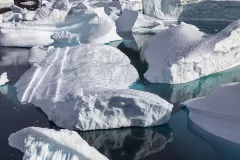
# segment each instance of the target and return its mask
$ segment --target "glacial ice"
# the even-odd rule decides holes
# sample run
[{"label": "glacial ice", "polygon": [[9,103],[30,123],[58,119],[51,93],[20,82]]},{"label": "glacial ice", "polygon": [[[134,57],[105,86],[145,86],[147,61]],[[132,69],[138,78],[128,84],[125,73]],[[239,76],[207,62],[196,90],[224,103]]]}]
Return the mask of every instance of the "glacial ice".
[{"label": "glacial ice", "polygon": [[240,18],[239,16],[240,10],[239,12],[240,2],[239,0],[143,0],[143,5],[144,13],[147,15],[158,18],[162,20],[168,20],[191,21],[199,21],[201,24],[201,21],[216,21],[220,22],[224,21],[228,22],[232,22]]},{"label": "glacial ice", "polygon": [[[56,41],[62,41],[62,39],[56,39],[56,38],[60,36],[54,36],[54,34],[60,34],[63,32],[71,33],[73,35],[70,37],[76,37],[82,43],[96,43],[101,44],[111,42],[109,41],[121,40],[122,38],[118,36],[116,32],[116,28],[115,24],[108,15],[106,15],[103,8],[90,9],[80,12],[75,12],[67,15],[67,11],[63,10],[54,9],[50,11],[42,6],[36,13],[35,18],[36,20],[31,21],[9,22],[0,24],[0,45],[5,46],[31,47],[36,46],[49,45]],[[75,39],[72,43],[76,43]],[[52,39],[53,36],[55,39]],[[13,14],[14,16],[17,14]]]},{"label": "glacial ice", "polygon": [[236,143],[240,143],[240,129],[239,125],[240,121],[240,114],[239,99],[238,94],[240,90],[240,82],[230,83],[222,85],[213,91],[210,95],[203,97],[188,100],[183,103],[185,105],[190,109],[190,114],[189,116],[192,121],[203,129],[215,135],[233,142]]},{"label": "glacial ice", "polygon": [[118,33],[119,32],[141,32],[156,31],[160,30],[165,29],[164,25],[162,21],[155,18],[150,17],[142,14],[136,11],[125,9],[120,17],[115,21]]},{"label": "glacial ice", "polygon": [[240,40],[240,35],[239,37],[240,29],[240,20],[239,20],[232,23],[216,35],[208,35],[202,32],[195,26],[184,23],[182,23],[178,26],[171,26],[167,29],[160,32],[151,38],[144,46],[144,55],[148,63],[149,67],[147,71],[144,75],[146,79],[150,82],[155,83],[164,83],[175,84],[189,82],[199,78],[207,75],[225,70],[236,66],[240,64],[239,44]]},{"label": "glacial ice", "polygon": [[64,101],[65,97],[70,95],[75,96],[81,95],[89,90],[123,89],[125,89],[138,79],[138,74],[135,68],[131,65],[128,57],[116,48],[110,46],[97,44],[84,44],[74,47],[58,48],[49,50],[46,56],[46,58],[33,66],[24,74],[16,84],[19,100],[22,102],[30,102],[34,98],[38,99],[47,98],[53,101]]},{"label": "glacial ice", "polygon": [[4,85],[9,81],[7,77],[7,73],[5,72],[1,74],[0,75],[0,86],[3,85]]},{"label": "glacial ice", "polygon": [[103,155],[94,148],[92,147],[74,131],[64,130],[57,131],[52,129],[33,127],[28,127],[10,135],[9,140],[9,145],[20,150],[24,153],[23,160],[29,160],[31,159],[38,160],[42,159],[47,160],[108,160],[108,158]]}]

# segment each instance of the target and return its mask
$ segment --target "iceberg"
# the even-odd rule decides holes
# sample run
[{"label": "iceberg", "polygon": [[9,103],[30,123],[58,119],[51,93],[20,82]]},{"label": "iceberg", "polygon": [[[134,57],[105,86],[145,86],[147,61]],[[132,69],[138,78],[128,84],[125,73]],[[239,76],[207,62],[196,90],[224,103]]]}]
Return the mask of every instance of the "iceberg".
[{"label": "iceberg", "polygon": [[80,137],[76,131],[62,130],[58,131],[51,129],[34,127],[30,127],[21,130],[17,132],[10,135],[9,140],[9,145],[20,150],[24,153],[23,160],[35,159],[35,160],[39,159],[52,160],[108,160],[108,158],[103,155],[94,148],[90,146],[87,142]]},{"label": "iceberg", "polygon": [[143,75],[149,82],[156,83],[161,83],[176,84],[189,82],[205,76],[231,68],[236,66],[240,64],[239,62],[240,58],[239,49],[240,35],[239,37],[240,27],[240,20],[239,20],[232,23],[220,32],[214,35],[208,35],[202,32],[196,27],[190,24],[182,23],[178,26],[171,26],[167,29],[160,32],[154,36],[150,38],[150,40],[144,44],[143,48],[144,56],[149,66],[147,72]]},{"label": "iceberg", "polygon": [[201,21],[233,22],[234,21],[239,19],[240,18],[239,13],[240,1],[238,0],[143,0],[143,9],[145,14],[154,17],[158,18],[162,20],[166,20],[191,21],[197,21],[201,23]]},{"label": "iceberg", "polygon": [[164,25],[162,21],[155,18],[150,17],[142,14],[136,11],[129,10],[125,8],[121,16],[115,21],[118,33],[119,32],[141,32],[158,31],[164,29],[165,29]]},{"label": "iceberg", "polygon": [[47,98],[53,101],[61,101],[70,95],[75,97],[83,95],[83,93],[91,90],[98,91],[96,90],[119,89],[125,89],[138,79],[138,74],[135,68],[130,63],[129,58],[116,48],[110,46],[97,44],[84,44],[74,47],[70,47],[50,49],[44,59],[30,68],[20,79],[15,85],[18,93],[18,97],[21,102],[31,102],[32,99],[38,99]]},{"label": "iceberg", "polygon": [[[67,12],[63,10],[54,9],[48,14],[48,10],[38,11],[35,16],[36,20],[30,21],[11,22],[5,23],[0,24],[0,46],[30,47],[37,46],[50,45],[56,41],[62,41],[61,36],[54,36],[54,34],[60,34],[63,32],[71,33],[73,35],[68,38],[74,37],[78,38],[81,43],[92,43],[101,44],[106,43],[117,40],[122,40],[122,38],[116,34],[116,27],[114,21],[107,15],[105,13],[103,8],[98,8],[94,9],[90,9],[83,12],[75,12],[67,15]],[[41,16],[40,12],[42,14],[47,16]],[[76,43],[75,39],[73,43]],[[54,37],[54,39],[51,38]]]},{"label": "iceberg", "polygon": [[5,72],[1,74],[0,75],[0,86],[4,85],[9,81],[7,77],[7,73]]},{"label": "iceberg", "polygon": [[203,97],[188,100],[182,103],[190,109],[190,113],[189,117],[193,123],[199,126],[203,129],[215,135],[235,143],[240,143],[240,129],[239,125],[240,121],[240,113],[238,93],[240,90],[240,82],[230,83],[222,85],[213,91],[210,95]]}]

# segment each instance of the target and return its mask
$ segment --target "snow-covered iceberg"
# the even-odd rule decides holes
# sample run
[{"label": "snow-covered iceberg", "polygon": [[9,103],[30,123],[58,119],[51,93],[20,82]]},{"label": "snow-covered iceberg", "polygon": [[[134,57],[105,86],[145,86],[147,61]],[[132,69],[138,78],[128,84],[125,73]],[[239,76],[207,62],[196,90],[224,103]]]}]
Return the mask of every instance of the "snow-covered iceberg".
[{"label": "snow-covered iceberg", "polygon": [[240,35],[239,37],[240,29],[240,20],[239,20],[232,23],[216,35],[208,35],[202,32],[195,26],[184,23],[182,23],[178,26],[172,26],[169,28],[160,32],[151,38],[144,46],[144,56],[148,63],[149,67],[147,71],[144,75],[147,80],[153,83],[164,83],[175,84],[189,82],[199,78],[207,75],[225,70],[236,66],[240,64],[240,55],[239,51],[240,45]]},{"label": "snow-covered iceberg", "polygon": [[38,99],[47,98],[53,101],[64,101],[65,98],[70,95],[75,97],[91,90],[98,91],[96,90],[117,89],[125,89],[138,79],[138,74],[135,68],[131,65],[128,57],[116,48],[110,46],[97,44],[85,44],[75,47],[58,48],[49,50],[49,51],[44,60],[33,66],[24,74],[16,84],[19,100],[22,102],[30,102],[34,98]]},{"label": "snow-covered iceberg", "polygon": [[202,21],[217,21],[221,22],[223,21],[232,22],[240,18],[239,13],[240,1],[238,0],[143,0],[143,9],[145,14],[154,17],[156,17],[163,20],[168,20],[191,21],[199,21],[200,24],[201,22]]},{"label": "snow-covered iceberg", "polygon": [[186,105],[190,109],[190,113],[189,117],[193,122],[205,130],[213,134],[233,142],[236,143],[240,143],[240,125],[239,127],[240,119],[240,114],[239,99],[238,95],[240,90],[240,83],[231,83],[222,85],[212,92],[209,96],[198,98],[188,100],[182,104]]},{"label": "snow-covered iceberg", "polygon": [[[116,31],[116,27],[114,21],[107,15],[105,13],[103,8],[97,8],[95,9],[91,9],[81,12],[75,12],[67,15],[67,12],[64,10],[53,9],[48,14],[48,9],[37,12],[35,16],[40,17],[39,19],[31,21],[12,22],[4,23],[0,24],[0,45],[5,46],[11,46],[28,47],[45,45],[49,45],[56,41],[62,41],[62,37],[55,34],[62,34],[62,32],[68,32],[64,35],[72,35],[64,38],[70,38],[74,37],[79,39],[73,41],[74,44],[76,41],[80,41],[82,43],[96,43],[101,44],[111,42],[109,41],[121,40],[122,38],[117,35]],[[44,13],[45,17],[38,14]],[[65,44],[69,46],[69,43]],[[60,38],[59,40],[56,38]]]},{"label": "snow-covered iceberg", "polygon": [[[152,127],[150,128],[130,128],[111,130],[102,130],[86,132],[81,132],[79,133],[82,138],[87,141],[90,145],[94,147],[110,159],[113,160],[117,157],[120,159],[129,160],[135,160],[146,159],[150,156],[161,152],[167,144],[172,142],[173,138],[171,132],[167,130],[163,127]],[[129,151],[129,148],[134,148],[133,150]]]},{"label": "snow-covered iceberg", "polygon": [[4,85],[9,81],[7,77],[7,73],[5,72],[1,74],[0,75],[0,86],[3,85]]},{"label": "snow-covered iceberg", "polygon": [[108,158],[103,155],[94,148],[90,146],[87,142],[80,137],[77,132],[73,131],[65,130],[56,131],[52,129],[33,127],[29,127],[12,134],[9,138],[9,145],[20,150],[24,153],[23,160],[27,160],[31,159],[38,160],[36,159],[55,160],[108,160]]},{"label": "snow-covered iceberg", "polygon": [[118,33],[119,32],[143,32],[154,31],[158,31],[164,29],[165,29],[164,25],[162,21],[155,18],[150,17],[142,14],[136,11],[125,9],[120,17],[115,21]]}]

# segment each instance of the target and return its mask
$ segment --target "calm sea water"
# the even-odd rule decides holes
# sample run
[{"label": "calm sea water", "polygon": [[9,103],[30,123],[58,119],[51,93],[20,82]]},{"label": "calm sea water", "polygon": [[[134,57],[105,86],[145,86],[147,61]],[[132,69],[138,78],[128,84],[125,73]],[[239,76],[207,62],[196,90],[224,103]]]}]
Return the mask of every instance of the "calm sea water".
[{"label": "calm sea water", "polygon": [[[189,83],[176,85],[162,84],[152,84],[143,79],[143,74],[147,68],[147,64],[141,62],[139,53],[130,48],[137,48],[138,42],[134,41],[134,36],[128,34],[123,43],[113,43],[129,57],[141,76],[140,80],[131,86],[131,88],[145,91],[157,94],[168,101],[174,104],[175,108],[171,119],[168,124],[159,127],[143,128],[131,128],[111,130],[106,130],[86,132],[78,132],[89,144],[93,146],[110,159],[115,160],[193,160],[240,160],[240,145],[225,140],[217,137],[203,130],[191,122],[188,117],[188,110],[179,105],[182,102],[191,98],[208,95],[214,89],[221,84],[231,82],[235,82],[240,81],[240,67],[236,67],[229,70],[206,77]],[[22,158],[23,154],[18,150],[8,146],[8,137],[13,133],[25,127],[34,126],[52,128],[58,129],[54,123],[48,121],[47,117],[39,110],[32,105],[22,105],[17,100],[14,84],[23,73],[30,67],[26,62],[28,51],[27,49],[9,48],[0,48],[0,73],[7,71],[11,80],[9,84],[0,87],[0,128],[1,126],[0,147],[1,151],[0,160],[18,160]],[[195,24],[207,33],[215,33],[222,29],[227,24],[207,24]],[[146,39],[152,35],[147,34]]]}]

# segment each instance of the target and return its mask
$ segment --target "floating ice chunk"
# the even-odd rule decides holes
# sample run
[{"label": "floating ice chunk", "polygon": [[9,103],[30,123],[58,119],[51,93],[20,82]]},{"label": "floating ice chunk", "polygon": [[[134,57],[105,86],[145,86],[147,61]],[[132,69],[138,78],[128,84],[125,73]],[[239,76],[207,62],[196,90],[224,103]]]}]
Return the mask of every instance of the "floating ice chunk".
[{"label": "floating ice chunk", "polygon": [[47,98],[53,101],[65,101],[65,98],[70,95],[74,96],[83,95],[82,91],[92,90],[97,90],[97,88],[106,89],[125,89],[138,79],[138,74],[135,68],[131,65],[128,57],[116,48],[110,46],[93,44],[85,44],[76,47],[68,48],[70,47],[51,49],[48,53],[45,59],[34,66],[22,76],[15,86],[17,87],[18,97],[21,102],[31,102],[32,98],[38,99]]},{"label": "floating ice chunk", "polygon": [[48,45],[53,43],[51,37],[54,33],[58,33],[64,31],[74,34],[78,37],[81,43],[106,43],[117,40],[123,39],[117,35],[115,23],[107,16],[102,8],[98,8],[96,9],[89,10],[84,14],[71,14],[66,17],[66,12],[55,9],[45,18],[39,20],[15,23],[1,24],[0,33],[0,45],[5,46],[11,46],[30,47],[35,46]]},{"label": "floating ice chunk", "polygon": [[240,83],[231,83],[222,85],[212,92],[209,96],[198,98],[188,100],[182,104],[187,106],[191,111],[189,116],[192,121],[199,126],[205,130],[213,134],[233,142],[236,143],[240,143],[240,129],[239,125],[240,121],[240,114],[239,99],[238,94],[240,90]]},{"label": "floating ice chunk", "polygon": [[150,39],[144,47],[144,55],[149,65],[149,67],[147,71],[144,75],[147,80],[153,83],[166,83],[175,84],[188,82],[210,74],[222,71],[236,66],[240,64],[240,56],[239,51],[240,45],[240,35],[239,37],[240,29],[240,20],[234,22],[228,26],[216,35],[207,35],[200,31],[194,26],[187,24],[183,23],[178,26],[173,26],[166,30],[164,30],[152,37]]},{"label": "floating ice chunk", "polygon": [[126,9],[122,12],[124,13],[114,22],[116,22],[117,30],[121,32],[129,32],[133,31],[134,32],[145,32],[149,31],[160,30],[165,29],[164,25],[162,21],[148,16],[142,14],[136,11]]},{"label": "floating ice chunk", "polygon": [[7,77],[7,73],[5,72],[1,74],[0,75],[0,86],[5,84],[9,81]]},{"label": "floating ice chunk", "polygon": [[122,7],[122,9],[128,9],[136,11],[142,11],[143,9],[142,0],[119,0],[120,3]]},{"label": "floating ice chunk", "polygon": [[22,151],[24,154],[23,160],[35,159],[35,160],[39,159],[52,160],[108,160],[108,158],[101,154],[96,149],[92,147],[84,140],[79,136],[77,132],[73,131],[65,130],[56,131],[52,129],[41,128],[35,127],[29,127],[12,134],[9,138],[9,145]]},{"label": "floating ice chunk", "polygon": [[70,95],[65,98],[65,102],[57,102],[53,103],[51,100],[44,97],[41,99],[32,98],[31,103],[41,108],[44,113],[48,116],[49,120],[53,121],[56,125],[63,128],[80,130],[82,131],[100,129],[106,129],[126,127],[137,126],[142,127],[146,127],[160,125],[168,122],[169,121],[173,105],[164,100],[158,96],[147,92],[140,91],[134,90],[127,89],[121,90],[96,91],[85,93],[83,96],[74,98],[74,97]]},{"label": "floating ice chunk", "polygon": [[79,39],[77,35],[71,34],[70,32],[62,31],[64,32],[56,33],[51,37],[54,41],[54,43],[50,45],[57,47],[73,46],[77,46],[77,45],[81,44]]}]

